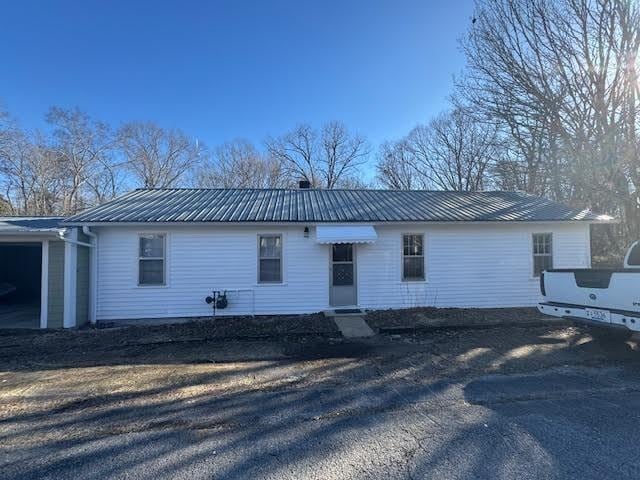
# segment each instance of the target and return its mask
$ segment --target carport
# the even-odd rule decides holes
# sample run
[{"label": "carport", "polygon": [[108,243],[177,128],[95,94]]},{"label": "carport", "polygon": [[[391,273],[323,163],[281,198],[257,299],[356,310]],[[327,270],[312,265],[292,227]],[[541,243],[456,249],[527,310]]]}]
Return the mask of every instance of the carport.
[{"label": "carport", "polygon": [[17,243],[1,242],[0,247],[0,326],[7,328],[39,328],[42,290],[42,242],[23,242]]},{"label": "carport", "polygon": [[77,326],[88,321],[89,301],[89,255],[90,244],[82,241],[87,239],[74,229],[66,229],[60,226],[61,217],[0,217],[0,328],[56,328]]}]

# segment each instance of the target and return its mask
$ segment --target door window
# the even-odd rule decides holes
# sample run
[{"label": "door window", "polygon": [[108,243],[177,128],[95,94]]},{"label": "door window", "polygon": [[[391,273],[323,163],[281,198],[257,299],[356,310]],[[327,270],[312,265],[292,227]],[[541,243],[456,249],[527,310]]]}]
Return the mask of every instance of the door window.
[{"label": "door window", "polygon": [[334,244],[332,247],[332,259],[333,261],[332,276],[333,286],[349,286],[354,284],[353,248],[353,244]]}]

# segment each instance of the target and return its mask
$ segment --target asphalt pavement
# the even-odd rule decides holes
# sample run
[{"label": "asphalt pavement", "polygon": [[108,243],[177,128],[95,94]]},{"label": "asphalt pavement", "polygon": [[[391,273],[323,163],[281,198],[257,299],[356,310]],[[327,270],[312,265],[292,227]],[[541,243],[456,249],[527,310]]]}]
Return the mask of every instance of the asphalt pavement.
[{"label": "asphalt pavement", "polygon": [[[436,335],[380,337],[369,340],[311,344],[297,349],[295,345],[281,345],[282,358],[236,364],[243,377],[227,377],[215,372],[216,391],[187,391],[213,379],[201,377],[173,389],[183,392],[163,400],[117,393],[89,399],[76,398],[55,408],[6,416],[0,423],[0,472],[3,479],[273,479],[571,479],[640,478],[640,458],[636,448],[640,439],[640,354],[629,344],[600,346],[581,331],[570,329],[510,329]],[[14,371],[1,378],[13,383],[23,373]],[[39,393],[65,397],[64,390]],[[227,363],[225,373],[234,371],[234,362]],[[179,364],[172,372],[180,375]]]}]

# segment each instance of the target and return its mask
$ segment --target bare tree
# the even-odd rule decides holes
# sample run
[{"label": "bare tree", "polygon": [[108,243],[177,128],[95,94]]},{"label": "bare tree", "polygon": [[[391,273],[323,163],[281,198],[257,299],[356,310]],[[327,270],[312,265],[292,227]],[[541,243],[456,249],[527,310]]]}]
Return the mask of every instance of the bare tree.
[{"label": "bare tree", "polygon": [[303,124],[298,126],[293,130],[277,138],[269,138],[266,143],[268,152],[271,156],[282,164],[287,176],[292,179],[301,179],[308,180],[312,186],[319,186],[320,175],[319,168],[317,164],[317,134],[311,126]]},{"label": "bare tree", "polygon": [[352,176],[355,172],[365,161],[369,151],[366,141],[363,137],[357,134],[351,134],[342,123],[333,121],[327,124],[322,128],[322,132],[320,137],[321,149],[321,154],[318,160],[319,166],[319,170],[323,179],[324,187],[331,189],[340,185],[340,181],[347,177]]},{"label": "bare tree", "polygon": [[117,165],[114,159],[114,141],[109,127],[104,123],[93,120],[85,113],[76,108],[72,109],[65,109],[58,107],[51,107],[46,116],[46,120],[53,128],[53,135],[51,149],[60,157],[58,162],[64,182],[62,213],[72,214],[83,208],[115,197],[119,192],[118,176],[116,171]]},{"label": "bare tree", "polygon": [[415,156],[406,139],[402,139],[395,142],[386,142],[382,143],[379,149],[376,167],[376,177],[378,184],[385,188],[403,190],[425,189],[430,187],[428,180],[424,175],[415,168],[416,162]]},{"label": "bare tree", "polygon": [[30,138],[22,131],[14,128],[8,136],[5,130],[5,144],[0,156],[0,183],[2,187],[3,197],[12,215],[48,215],[60,213],[64,178],[61,173],[60,158],[55,151],[51,150],[40,135]]},{"label": "bare tree", "polygon": [[360,175],[349,175],[345,176],[342,176],[337,183],[334,188],[339,189],[345,189],[354,190],[352,189],[362,190],[375,188],[375,184],[369,181],[365,178]]},{"label": "bare tree", "polygon": [[257,150],[254,145],[245,140],[237,140],[225,143],[214,149],[212,156],[209,161],[198,169],[196,184],[202,187],[235,188],[275,188],[287,186],[281,163],[273,158],[265,155]]},{"label": "bare tree", "polygon": [[267,140],[267,149],[271,157],[282,164],[290,181],[300,179],[308,180],[312,186],[319,188],[335,188],[340,186],[341,181],[354,176],[358,171],[359,167],[365,163],[369,150],[366,140],[362,136],[349,132],[341,122],[329,122],[318,132],[308,125],[300,125],[290,132],[280,137]]},{"label": "bare tree", "polygon": [[[466,98],[476,109],[500,124],[504,138],[510,142],[510,163],[501,165],[502,182],[524,184],[528,191],[547,194],[557,199],[620,215],[624,218],[622,239],[640,235],[640,200],[638,196],[638,97],[637,58],[640,45],[640,7],[636,1],[616,0],[477,0],[475,20],[463,45],[469,68],[459,87]],[[516,180],[507,178],[510,172],[523,177]],[[611,237],[610,243],[621,243]]]},{"label": "bare tree", "polygon": [[489,168],[500,154],[496,131],[491,125],[480,123],[459,107],[454,110],[440,114],[427,125],[416,126],[409,134],[406,141],[413,158],[414,168],[432,184],[439,189],[468,191],[481,190],[485,188],[489,179]]},{"label": "bare tree", "polygon": [[[564,175],[564,166],[558,148],[562,124],[560,107],[566,96],[566,87],[560,80],[557,70],[545,55],[549,48],[543,32],[549,27],[547,19],[554,7],[553,3],[545,0],[482,0],[477,2],[476,19],[463,46],[467,56],[469,69],[460,88],[467,101],[488,116],[500,120],[507,135],[513,139],[512,152],[517,154],[511,159],[525,164],[519,171],[527,175],[525,182],[531,193],[541,193],[540,184],[547,183],[551,194],[559,199],[563,199],[561,181]],[[539,164],[537,152],[541,145],[545,150],[545,165]],[[542,174],[543,169],[552,171],[546,182]]]},{"label": "bare tree", "polygon": [[127,161],[126,166],[134,178],[136,183],[145,188],[162,188],[171,187],[187,179],[187,177],[198,164],[205,160],[206,151],[200,142],[190,138],[180,130],[166,130],[151,122],[142,123],[132,122],[124,125],[118,130],[118,143]]}]

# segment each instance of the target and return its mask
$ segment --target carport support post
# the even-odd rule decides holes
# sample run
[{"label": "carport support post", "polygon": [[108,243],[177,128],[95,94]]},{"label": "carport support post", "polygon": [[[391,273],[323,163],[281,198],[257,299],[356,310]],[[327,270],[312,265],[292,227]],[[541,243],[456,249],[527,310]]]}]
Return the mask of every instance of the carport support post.
[{"label": "carport support post", "polygon": [[43,240],[42,243],[41,266],[41,289],[40,312],[40,328],[48,328],[48,285],[49,281],[48,277],[49,263],[49,240]]},{"label": "carport support post", "polygon": [[[70,328],[76,326],[76,297],[77,269],[77,252],[78,244],[70,242],[65,242],[64,249],[64,303],[63,324],[64,328]],[[73,241],[78,241],[78,232],[76,228],[72,228],[69,233],[68,237]]]}]

